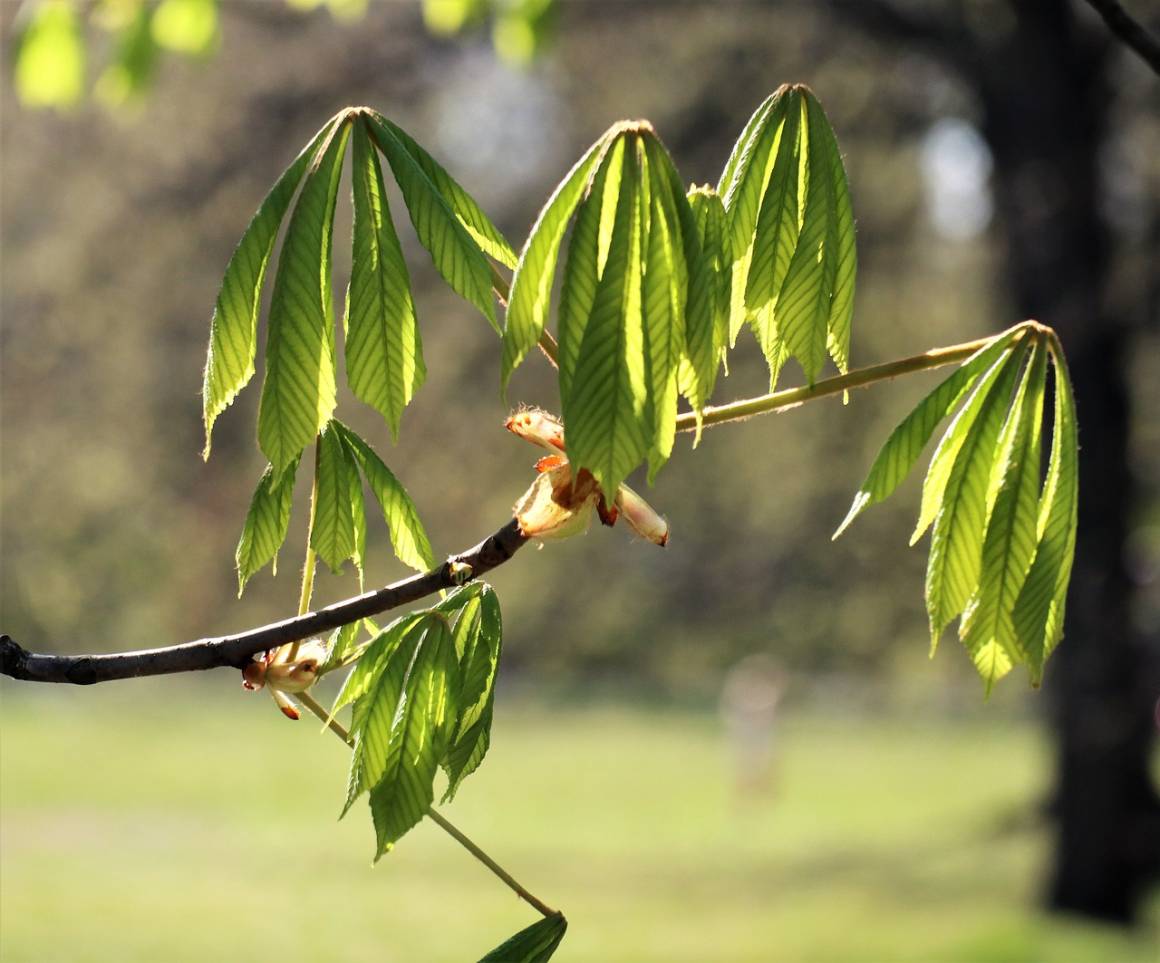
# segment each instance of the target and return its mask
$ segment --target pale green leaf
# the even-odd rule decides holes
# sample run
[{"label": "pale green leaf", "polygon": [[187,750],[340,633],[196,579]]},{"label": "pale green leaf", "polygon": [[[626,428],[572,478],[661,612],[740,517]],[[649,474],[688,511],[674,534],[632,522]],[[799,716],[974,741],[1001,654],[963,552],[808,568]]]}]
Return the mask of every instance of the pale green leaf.
[{"label": "pale green leaf", "polygon": [[359,635],[364,626],[363,620],[357,620],[340,627],[333,631],[328,641],[326,662],[318,669],[320,676],[337,669],[354,660],[359,648]]},{"label": "pale green leaf", "polygon": [[358,467],[343,440],[335,422],[331,421],[324,428],[318,440],[310,544],[322,561],[336,574],[340,573],[344,562],[358,554],[356,535],[356,509],[360,516],[364,513],[361,484],[358,478]]},{"label": "pale green leaf", "polygon": [[345,326],[347,377],[354,395],[382,413],[397,441],[402,413],[426,377],[409,276],[400,244],[394,228],[377,155],[367,135],[365,117],[354,125],[352,152],[354,214],[352,269]]},{"label": "pale green leaf", "polygon": [[[394,620],[384,628],[376,632],[346,678],[332,706],[331,717],[335,716],[342,708],[361,699],[375,682],[379,674],[385,668],[387,660],[409,632],[417,626],[425,614],[421,611],[407,614]],[[352,721],[351,731],[353,735],[361,728],[363,717]],[[333,657],[328,663],[338,664],[340,660]],[[362,620],[369,628],[370,620]],[[343,660],[351,654],[349,649]],[[370,703],[364,703],[364,710]]]},{"label": "pale green leaf", "polygon": [[992,366],[1009,345],[1012,338],[1010,334],[995,339],[974,354],[924,398],[894,430],[882,447],[855,497],[847,515],[833,535],[835,540],[864,509],[889,497],[910,471],[939,423],[953,410],[975,383],[979,376]]},{"label": "pale green leaf", "polygon": [[279,478],[275,478],[272,466],[268,466],[258,482],[247,513],[235,555],[239,586],[238,593],[240,597],[248,580],[269,562],[273,562],[276,570],[277,554],[287,535],[297,464],[296,460]]},{"label": "pale green leaf", "polygon": [[564,937],[567,927],[567,920],[558,913],[552,916],[545,917],[516,934],[482,958],[478,963],[546,963],[553,955]]},{"label": "pale green leaf", "polygon": [[515,268],[517,261],[515,252],[507,240],[470,194],[465,190],[407,133],[391,121],[376,113],[375,120],[389,130],[418,165],[464,228],[483,252],[509,268]]},{"label": "pale green leaf", "polygon": [[190,56],[200,56],[211,52],[218,41],[218,10],[216,0],[160,0],[153,17],[152,28],[153,36],[159,46]]},{"label": "pale green leaf", "polygon": [[729,340],[729,319],[731,288],[731,249],[727,232],[725,209],[719,196],[709,188],[691,190],[688,195],[704,278],[701,282],[695,281],[693,256],[686,243],[686,259],[690,266],[690,305],[701,296],[697,289],[698,282],[708,286],[707,296],[710,322],[707,336],[703,320],[699,323],[697,313],[690,309],[686,322],[686,346],[680,376],[681,390],[695,411],[703,408],[709,401],[715,386],[721,360]]},{"label": "pale green leaf", "polygon": [[393,171],[420,242],[428,251],[437,270],[457,294],[478,308],[499,334],[492,289],[491,266],[483,250],[458,217],[431,177],[399,136],[399,129],[378,114],[371,115],[371,132]]},{"label": "pale green leaf", "polygon": [[[370,806],[377,836],[376,860],[391,848],[397,840],[422,819],[434,799],[434,779],[456,716],[455,689],[458,667],[449,628],[444,617],[432,614],[426,620],[424,633],[404,679],[401,696],[394,706],[385,703],[382,710],[373,709],[360,733],[368,748],[364,758],[364,777],[370,793]],[[390,661],[401,662],[401,648]],[[384,674],[393,675],[390,664]]]},{"label": "pale green leaf", "polygon": [[626,136],[620,197],[610,238],[609,252],[583,336],[569,389],[562,397],[569,455],[576,472],[587,467],[603,491],[612,493],[642,459],[650,445],[646,430],[647,375],[642,326],[641,290],[642,234],[641,212],[638,197],[641,187],[635,147],[638,138]]},{"label": "pale green leaf", "polygon": [[209,347],[204,377],[203,400],[206,437],[204,457],[209,457],[212,430],[215,420],[253,376],[261,289],[266,269],[280,225],[302,178],[324,140],[331,134],[335,122],[331,119],[280,177],[250,222],[227,266],[212,317]]},{"label": "pale green leaf", "polygon": [[926,579],[926,598],[933,648],[945,626],[966,607],[978,585],[982,551],[989,510],[988,492],[996,448],[1009,407],[1012,390],[1026,353],[1020,350],[1003,356],[982,377],[955,422],[948,428],[946,437],[961,431],[962,437],[957,446],[941,496],[932,534]]},{"label": "pale green leaf", "polygon": [[417,510],[407,491],[367,443],[345,425],[335,422],[336,427],[360,466],[386,521],[395,555],[405,564],[421,572],[434,568],[434,557],[429,540]]},{"label": "pale green leaf", "polygon": [[569,221],[580,202],[589,183],[592,170],[601,158],[608,139],[606,135],[590,147],[556,188],[534,224],[522,251],[513,277],[505,322],[502,367],[502,385],[505,392],[512,373],[538,341],[544,329],[549,312],[551,292],[560,245]]},{"label": "pale green leaf", "polygon": [[269,316],[265,374],[258,416],[258,437],[260,447],[278,473],[313,440],[332,415],[336,402],[334,322],[330,283],[333,214],[349,128],[344,122],[333,132],[329,144],[307,176],[289,224],[279,260]]},{"label": "pale green leaf", "polygon": [[1078,447],[1074,400],[1065,361],[1057,345],[1052,345],[1052,358],[1054,369],[1054,418],[1052,446],[1046,479],[1040,499],[1037,523],[1038,544],[1032,565],[1017,599],[1012,616],[1020,650],[1025,656],[1033,683],[1040,683],[1044,662],[1062,637],[1065,605],[1075,546],[1078,504]]},{"label": "pale green leaf", "polygon": [[32,108],[68,108],[78,104],[84,93],[86,54],[81,24],[75,7],[71,0],[43,0],[28,10],[29,17],[20,34],[15,54],[14,73],[15,89],[23,104]]},{"label": "pale green leaf", "polygon": [[1002,673],[996,674],[992,649],[1000,650],[1010,663],[1023,660],[1012,619],[1013,608],[1027,576],[1037,544],[1037,533],[1041,422],[1045,387],[1046,351],[1041,342],[1036,344],[999,440],[999,458],[992,473],[989,496],[994,499],[986,529],[978,587],[963,616],[959,634],[978,665],[982,656],[981,673],[989,688]]}]

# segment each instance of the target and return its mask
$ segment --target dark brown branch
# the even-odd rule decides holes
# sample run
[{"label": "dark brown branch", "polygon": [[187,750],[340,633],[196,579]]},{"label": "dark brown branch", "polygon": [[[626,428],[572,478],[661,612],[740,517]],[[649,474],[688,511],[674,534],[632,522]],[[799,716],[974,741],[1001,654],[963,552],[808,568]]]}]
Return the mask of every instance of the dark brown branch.
[{"label": "dark brown branch", "polygon": [[1126,12],[1118,0],[1087,0],[1088,4],[1099,14],[1109,29],[1119,40],[1136,53],[1151,67],[1154,72],[1160,75],[1160,42]]},{"label": "dark brown branch", "polygon": [[460,555],[452,556],[436,569],[306,614],[230,636],[202,639],[168,647],[119,653],[90,655],[46,655],[30,653],[7,635],[0,636],[0,674],[17,679],[39,682],[86,685],[115,680],[227,667],[242,668],[254,655],[277,646],[319,635],[351,622],[408,604],[479,576],[509,560],[527,541],[514,519],[488,538]]}]

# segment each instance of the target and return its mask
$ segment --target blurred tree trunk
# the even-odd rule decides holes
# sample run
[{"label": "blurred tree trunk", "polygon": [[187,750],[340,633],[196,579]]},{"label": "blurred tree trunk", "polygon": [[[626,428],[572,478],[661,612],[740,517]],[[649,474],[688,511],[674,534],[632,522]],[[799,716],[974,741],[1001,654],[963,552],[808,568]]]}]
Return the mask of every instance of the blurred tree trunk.
[{"label": "blurred tree trunk", "polygon": [[1100,160],[1109,132],[1110,71],[1115,46],[1105,34],[1078,25],[1071,0],[1010,0],[1006,11],[995,10],[986,39],[963,22],[963,4],[896,6],[887,0],[830,0],[837,14],[874,36],[923,50],[956,74],[980,99],[984,135],[994,156],[994,185],[1006,243],[1008,280],[1021,317],[1035,317],[1059,330],[1071,365],[1081,427],[1079,536],[1064,641],[1049,670],[1047,689],[1052,698],[1057,767],[1052,813],[1056,836],[1047,902],[1051,907],[1119,923],[1133,920],[1144,889],[1160,867],[1160,807],[1149,774],[1156,678],[1155,654],[1131,624],[1132,583],[1123,558],[1134,497],[1129,457],[1130,398],[1125,363],[1132,333],[1128,317],[1113,317],[1113,306],[1144,301],[1144,290],[1129,298],[1113,298],[1111,234],[1101,212]]},{"label": "blurred tree trunk", "polygon": [[1111,236],[1101,214],[1100,155],[1108,134],[1110,45],[1075,23],[1069,0],[1021,0],[1012,4],[1014,27],[986,56],[976,84],[984,109],[984,132],[995,158],[995,191],[1007,234],[1009,278],[1021,315],[1039,318],[1058,329],[1068,353],[1081,423],[1079,539],[1064,642],[1058,652],[1049,681],[1056,741],[1057,781],[1052,811],[1057,829],[1049,898],[1051,907],[1120,922],[1131,921],[1146,884],[1160,863],[1160,812],[1149,775],[1154,677],[1145,640],[1134,630],[1131,618],[1132,585],[1124,556],[1134,492],[1129,460],[1129,391],[1124,359],[1133,333],[1127,319],[1112,316],[1111,265]]}]

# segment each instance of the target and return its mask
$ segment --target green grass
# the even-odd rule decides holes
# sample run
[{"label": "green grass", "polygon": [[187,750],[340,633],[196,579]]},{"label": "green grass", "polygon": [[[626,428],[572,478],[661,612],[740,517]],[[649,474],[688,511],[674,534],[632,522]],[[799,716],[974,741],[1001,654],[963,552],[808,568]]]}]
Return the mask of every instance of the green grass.
[{"label": "green grass", "polygon": [[[571,924],[558,961],[649,961],[961,961],[965,963],[1156,960],[1156,929],[1131,936],[1043,916],[1033,910],[1048,841],[1035,816],[1049,777],[1047,751],[1033,727],[989,716],[952,721],[919,716],[893,721],[799,715],[783,720],[774,786],[768,794],[743,799],[735,790],[728,742],[713,714],[604,706],[549,708],[517,705],[503,692],[492,754],[446,813],[542,899],[565,910]],[[373,834],[363,806],[336,823],[345,788],[345,750],[313,722],[286,723],[265,696],[222,698],[217,688],[170,680],[65,691],[4,686],[0,762],[0,957],[6,962],[87,961],[471,961],[535,918],[534,914],[435,827],[424,823],[372,869]]]}]

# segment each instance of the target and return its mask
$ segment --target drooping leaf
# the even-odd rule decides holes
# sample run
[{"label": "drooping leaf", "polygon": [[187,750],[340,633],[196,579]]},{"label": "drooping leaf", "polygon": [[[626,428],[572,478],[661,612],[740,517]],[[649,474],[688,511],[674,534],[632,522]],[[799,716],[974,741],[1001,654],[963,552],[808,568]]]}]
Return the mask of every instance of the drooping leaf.
[{"label": "drooping leaf", "polygon": [[405,564],[421,572],[426,571],[434,566],[434,557],[429,540],[417,510],[407,491],[368,444],[344,424],[334,422],[339,434],[360,466],[386,521],[395,555]]},{"label": "drooping leaf", "polygon": [[340,627],[332,632],[328,644],[326,661],[319,669],[320,676],[337,669],[354,660],[359,647],[359,636],[365,625],[364,620],[357,620]]},{"label": "drooping leaf", "polygon": [[334,323],[331,289],[331,248],[334,206],[350,125],[344,121],[335,128],[316,165],[310,170],[291,218],[279,260],[269,314],[265,374],[258,416],[258,437],[260,447],[278,473],[314,439],[332,415],[336,402]]},{"label": "drooping leaf", "polygon": [[[458,670],[452,638],[445,619],[437,615],[427,615],[424,633],[403,681],[402,694],[395,707],[385,703],[381,711],[373,707],[360,733],[368,748],[364,758],[364,777],[369,788],[370,806],[377,837],[376,860],[391,848],[397,840],[424,817],[434,798],[433,780],[448,742],[456,714],[454,686]],[[401,662],[399,649],[390,663]],[[393,675],[391,663],[384,675]]]},{"label": "drooping leaf", "polygon": [[1023,659],[1012,620],[1012,612],[1027,575],[1037,545],[1037,528],[1041,429],[1047,352],[1041,341],[1035,347],[999,439],[999,457],[991,476],[988,500],[992,505],[987,523],[978,587],[964,614],[959,633],[989,689],[1011,665]]},{"label": "drooping leaf", "polygon": [[[963,409],[948,428],[940,445],[942,451],[952,447],[949,440],[959,435],[941,497],[932,535],[926,580],[926,602],[930,621],[932,650],[944,627],[967,606],[978,585],[984,539],[990,507],[988,493],[997,444],[1009,409],[1011,392],[1026,355],[1024,350],[1004,355],[982,376]],[[928,481],[938,465],[932,459]]]},{"label": "drooping leaf", "polygon": [[480,583],[479,593],[463,609],[455,628],[454,638],[460,669],[459,709],[444,765],[449,780],[443,801],[452,799],[465,778],[477,769],[485,756],[490,744],[490,732],[494,707],[494,689],[502,648],[502,621],[498,599],[490,586]]},{"label": "drooping leaf", "polygon": [[404,149],[409,153],[465,229],[484,253],[510,268],[514,268],[517,262],[515,251],[503,235],[473,198],[422,147],[401,128],[376,112],[375,119],[391,132]]},{"label": "drooping leaf", "polygon": [[[417,626],[425,613],[421,611],[407,614],[395,619],[386,627],[375,633],[344,682],[332,706],[331,715],[336,715],[342,708],[361,699],[375,682],[378,676],[386,666],[386,661],[408,633]],[[363,721],[360,717],[352,722],[352,736],[360,729]],[[370,703],[366,702],[363,706],[364,714]]]},{"label": "drooping leaf", "polygon": [[636,137],[626,137],[619,197],[609,245],[609,252],[583,336],[568,392],[561,397],[568,434],[568,453],[577,471],[587,468],[605,492],[612,492],[639,463],[647,451],[646,410],[648,395],[647,366],[644,350],[641,300],[642,222],[639,200],[641,171],[638,166]]},{"label": "drooping leaf", "polygon": [[318,440],[314,501],[312,506],[313,518],[310,535],[310,544],[320,558],[334,573],[339,574],[345,561],[353,557],[361,570],[358,533],[360,526],[365,533],[365,511],[357,463],[346,445],[335,422],[331,421],[324,428]]},{"label": "drooping leaf", "polygon": [[[696,412],[707,404],[715,386],[721,359],[729,340],[729,321],[732,258],[724,207],[719,195],[707,187],[689,191],[688,198],[701,254],[700,261],[707,275],[710,321],[708,337],[703,326],[695,324],[692,312],[686,324],[686,351],[680,376],[681,390]],[[695,283],[691,281],[690,300],[694,298]],[[693,263],[687,253],[687,262]]]},{"label": "drooping leaf", "polygon": [[608,138],[607,134],[591,146],[556,188],[533,226],[515,269],[505,321],[502,368],[502,386],[505,391],[512,373],[538,341],[544,329],[549,312],[551,292],[560,245],[569,221],[589,184],[590,175],[605,149]]},{"label": "drooping leaf", "polygon": [[212,318],[210,340],[204,378],[203,399],[206,442],[203,457],[209,457],[214,422],[254,374],[260,294],[266,269],[280,225],[299,184],[321,145],[333,130],[335,122],[332,118],[318,133],[280,177],[250,222],[227,266]]},{"label": "drooping leaf", "polygon": [[1007,348],[1015,334],[1009,333],[990,342],[965,361],[959,368],[929,393],[893,431],[881,449],[854,499],[847,515],[832,537],[836,540],[865,508],[883,501],[892,494],[910,471],[938,425],[959,403],[981,375],[992,366]]},{"label": "drooping leaf", "polygon": [[352,155],[354,213],[352,269],[345,325],[347,377],[354,395],[381,412],[397,441],[402,413],[424,380],[426,373],[409,278],[400,243],[393,226],[377,154],[367,137],[365,117],[354,124]]},{"label": "drooping leaf", "polygon": [[1027,662],[1033,684],[1040,683],[1044,663],[1062,637],[1065,605],[1075,546],[1078,503],[1078,446],[1074,399],[1063,354],[1056,342],[1051,348],[1054,371],[1054,415],[1052,447],[1045,484],[1040,498],[1037,525],[1038,544],[1033,562],[1015,604],[1012,616],[1020,650]]},{"label": "drooping leaf", "polygon": [[272,466],[267,466],[257,485],[247,513],[235,555],[239,586],[238,591],[240,597],[248,580],[269,562],[273,562],[276,570],[277,554],[287,535],[297,464],[296,460],[279,478],[275,478]]},{"label": "drooping leaf", "polygon": [[482,958],[479,963],[546,963],[553,955],[564,937],[568,923],[562,914],[557,914],[543,918],[516,934]]},{"label": "drooping leaf", "polygon": [[499,333],[492,290],[491,267],[483,250],[458,217],[431,177],[399,135],[399,129],[378,114],[370,114],[371,131],[378,146],[386,158],[401,190],[404,201],[420,242],[428,251],[438,272],[459,295],[478,308]]}]

